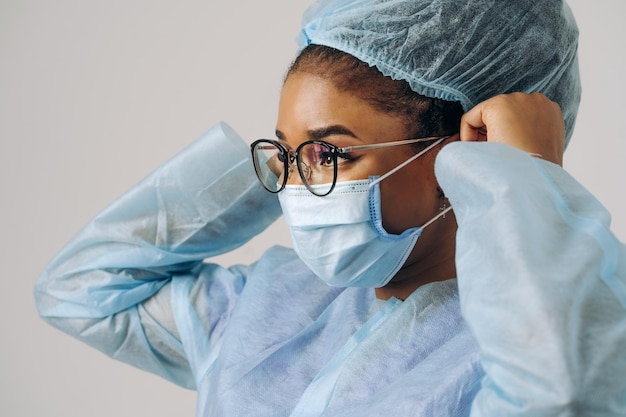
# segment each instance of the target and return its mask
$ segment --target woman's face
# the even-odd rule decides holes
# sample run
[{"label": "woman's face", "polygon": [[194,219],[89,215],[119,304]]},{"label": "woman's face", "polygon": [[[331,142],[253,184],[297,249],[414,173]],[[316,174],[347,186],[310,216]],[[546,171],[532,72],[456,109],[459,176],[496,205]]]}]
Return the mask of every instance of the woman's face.
[{"label": "woman's face", "polygon": [[[302,142],[313,139],[324,140],[340,147],[355,145],[387,142],[409,139],[406,127],[399,117],[378,111],[362,99],[350,93],[337,90],[330,81],[304,73],[294,73],[289,76],[284,85],[280,100],[277,127],[277,137],[294,149]],[[383,224],[387,232],[398,234],[411,227],[422,225],[439,212],[442,203],[434,174],[434,159],[438,146],[380,182]],[[342,163],[337,181],[365,179],[372,175],[385,174],[415,154],[411,144],[383,149],[353,152],[350,160]],[[295,169],[289,177],[289,184],[300,184],[301,181]]]}]

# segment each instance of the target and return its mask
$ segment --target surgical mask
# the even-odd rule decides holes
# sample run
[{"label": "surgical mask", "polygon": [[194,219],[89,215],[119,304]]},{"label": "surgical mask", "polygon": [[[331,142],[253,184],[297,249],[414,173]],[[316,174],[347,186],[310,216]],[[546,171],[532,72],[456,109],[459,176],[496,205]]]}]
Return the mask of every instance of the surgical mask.
[{"label": "surgical mask", "polygon": [[331,286],[346,287],[381,287],[387,284],[404,264],[424,228],[449,211],[450,207],[440,212],[422,226],[411,228],[398,235],[388,233],[384,230],[382,222],[380,189],[379,182],[422,154],[421,152],[382,177],[371,177],[367,180],[338,182],[331,194],[321,197],[311,194],[305,186],[288,185],[278,195],[293,242],[294,249],[303,262],[319,277]]}]

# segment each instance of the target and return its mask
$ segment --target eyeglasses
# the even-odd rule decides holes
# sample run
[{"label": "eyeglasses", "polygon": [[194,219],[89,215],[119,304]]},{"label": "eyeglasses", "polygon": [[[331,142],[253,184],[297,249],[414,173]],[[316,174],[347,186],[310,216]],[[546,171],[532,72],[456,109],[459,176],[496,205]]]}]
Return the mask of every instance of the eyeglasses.
[{"label": "eyeglasses", "polygon": [[277,193],[285,188],[289,174],[293,172],[294,160],[302,182],[312,194],[319,196],[325,196],[331,193],[336,184],[338,171],[346,164],[355,159],[350,154],[350,152],[372,150],[423,142],[442,141],[449,136],[437,136],[380,143],[343,147],[339,147],[327,142],[318,140],[312,140],[301,143],[295,150],[289,149],[282,143],[276,140],[262,139],[256,141],[251,144],[252,157],[256,173],[264,188],[273,193]]}]

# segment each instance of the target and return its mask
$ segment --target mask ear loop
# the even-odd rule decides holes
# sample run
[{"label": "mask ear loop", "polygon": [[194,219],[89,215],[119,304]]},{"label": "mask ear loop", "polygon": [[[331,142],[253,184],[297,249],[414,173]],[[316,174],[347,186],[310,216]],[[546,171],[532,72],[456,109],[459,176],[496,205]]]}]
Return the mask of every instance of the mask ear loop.
[{"label": "mask ear loop", "polygon": [[442,210],[436,215],[422,226],[422,229],[426,228],[428,226],[434,222],[441,217],[445,217],[445,214],[452,210],[452,208],[453,207],[449,206],[448,207]]},{"label": "mask ear loop", "polygon": [[430,145],[426,148],[405,161],[388,172],[379,177],[371,182],[370,182],[369,186],[370,188],[393,174],[398,171],[402,168],[418,158],[439,144],[448,137],[442,137]]},{"label": "mask ear loop", "polygon": [[[369,185],[370,188],[384,179],[388,177],[424,154],[439,144],[443,141],[449,137],[442,137],[429,146],[423,150],[396,167],[385,174],[372,181]],[[423,229],[431,224],[441,217],[446,216],[444,215],[453,209],[449,206],[442,210],[436,215],[423,225],[420,227]]]}]

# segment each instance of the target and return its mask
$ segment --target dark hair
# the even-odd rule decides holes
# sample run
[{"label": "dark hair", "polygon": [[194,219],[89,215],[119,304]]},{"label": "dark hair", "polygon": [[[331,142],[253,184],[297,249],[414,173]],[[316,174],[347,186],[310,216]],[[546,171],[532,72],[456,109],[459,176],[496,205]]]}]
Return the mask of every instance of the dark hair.
[{"label": "dark hair", "polygon": [[427,97],[414,92],[405,80],[395,80],[382,74],[376,67],[370,66],[351,55],[330,47],[319,45],[310,45],[304,48],[289,68],[285,80],[292,74],[300,72],[314,75],[331,81],[338,90],[352,93],[371,104],[377,110],[399,116],[404,122],[411,137],[420,137],[455,134],[459,131],[460,121],[463,111],[461,103]]}]

